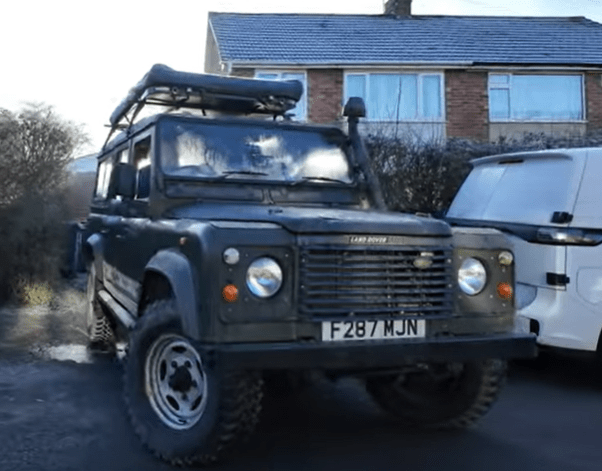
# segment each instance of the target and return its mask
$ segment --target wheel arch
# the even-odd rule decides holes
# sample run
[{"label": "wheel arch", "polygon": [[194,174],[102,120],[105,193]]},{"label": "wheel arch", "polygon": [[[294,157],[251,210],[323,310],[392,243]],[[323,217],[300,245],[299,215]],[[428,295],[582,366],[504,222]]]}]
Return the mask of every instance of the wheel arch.
[{"label": "wheel arch", "polygon": [[103,276],[102,263],[104,256],[104,240],[101,234],[95,233],[86,239],[82,246],[82,251],[86,265],[94,264],[96,271],[96,275],[97,279],[102,280]]},{"label": "wheel arch", "polygon": [[596,348],[596,353],[599,358],[602,359],[602,330],[601,328],[598,338],[598,340]]},{"label": "wheel arch", "polygon": [[174,298],[177,310],[181,320],[184,332],[193,339],[200,339],[200,324],[198,316],[198,300],[196,287],[196,279],[193,267],[187,257],[175,249],[166,249],[159,252],[153,256],[146,266],[141,290],[138,316],[142,315],[145,307],[151,302],[171,296]]}]

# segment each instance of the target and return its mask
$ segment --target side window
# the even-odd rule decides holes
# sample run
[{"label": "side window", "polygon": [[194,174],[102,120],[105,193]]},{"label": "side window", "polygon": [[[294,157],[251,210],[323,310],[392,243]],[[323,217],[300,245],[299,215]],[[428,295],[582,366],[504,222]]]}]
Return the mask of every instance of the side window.
[{"label": "side window", "polygon": [[129,155],[128,148],[121,150],[118,153],[118,162],[121,163],[128,163],[129,161],[128,156],[129,158]]},{"label": "side window", "polygon": [[150,194],[151,172],[151,139],[149,135],[148,137],[138,142],[134,145],[133,162],[137,174],[136,183],[136,192],[135,199],[141,199],[148,198]]},{"label": "side window", "polygon": [[98,168],[96,186],[94,196],[95,199],[105,199],[108,197],[110,180],[111,175],[114,165],[114,161],[113,163],[114,156],[110,156],[104,160],[100,163]]},{"label": "side window", "polygon": [[129,159],[129,151],[128,147],[125,147],[113,152],[107,157],[99,163],[97,175],[96,186],[93,199],[102,200],[115,197],[111,193],[111,179],[113,171],[117,163],[127,163]]}]

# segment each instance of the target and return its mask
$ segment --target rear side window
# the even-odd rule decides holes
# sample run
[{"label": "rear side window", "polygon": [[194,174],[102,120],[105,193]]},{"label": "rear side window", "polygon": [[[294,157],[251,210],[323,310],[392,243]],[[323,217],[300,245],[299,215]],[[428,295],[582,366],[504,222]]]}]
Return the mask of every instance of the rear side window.
[{"label": "rear side window", "polygon": [[447,214],[451,218],[535,224],[549,224],[554,212],[572,212],[579,187],[583,166],[582,160],[573,160],[563,155],[553,154],[549,158],[543,157],[496,161],[476,166],[465,181],[455,198]]},{"label": "rear side window", "polygon": [[136,169],[136,190],[135,195],[136,199],[143,199],[148,198],[150,194],[151,160],[151,137],[149,136],[134,144],[134,165]]},{"label": "rear side window", "polygon": [[97,178],[95,193],[95,199],[105,199],[108,197],[110,178],[113,168],[113,160],[110,158],[108,158],[99,164]]}]

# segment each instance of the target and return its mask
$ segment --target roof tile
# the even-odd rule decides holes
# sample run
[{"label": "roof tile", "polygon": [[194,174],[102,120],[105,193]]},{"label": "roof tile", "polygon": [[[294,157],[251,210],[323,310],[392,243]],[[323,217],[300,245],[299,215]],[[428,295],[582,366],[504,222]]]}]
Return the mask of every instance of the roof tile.
[{"label": "roof tile", "polygon": [[208,17],[216,36],[221,57],[223,61],[280,64],[383,64],[432,62],[437,63],[468,62],[478,64],[566,64],[602,66],[602,25],[582,17],[534,17],[422,16],[399,17],[383,15],[260,14],[213,13]]}]

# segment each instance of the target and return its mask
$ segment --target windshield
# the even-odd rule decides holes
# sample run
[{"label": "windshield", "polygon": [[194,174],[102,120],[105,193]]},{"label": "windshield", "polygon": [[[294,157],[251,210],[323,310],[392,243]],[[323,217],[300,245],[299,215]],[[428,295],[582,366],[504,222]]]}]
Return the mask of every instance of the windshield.
[{"label": "windshield", "polygon": [[206,121],[165,120],[160,124],[161,160],[162,168],[166,175],[173,176],[223,179],[234,178],[280,181],[292,183],[306,181],[327,184],[352,182],[348,160],[343,148],[345,136],[336,130],[319,131],[314,128],[301,129],[258,123],[241,123]]}]

